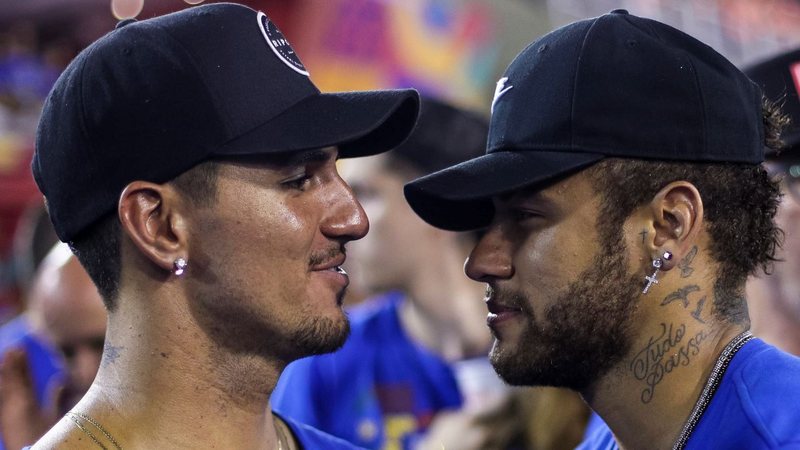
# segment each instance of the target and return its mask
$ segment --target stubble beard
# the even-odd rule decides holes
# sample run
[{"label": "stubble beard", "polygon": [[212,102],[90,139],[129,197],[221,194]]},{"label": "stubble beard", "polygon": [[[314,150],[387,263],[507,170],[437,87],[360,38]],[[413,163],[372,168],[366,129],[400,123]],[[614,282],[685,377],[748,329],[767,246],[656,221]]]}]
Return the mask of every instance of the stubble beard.
[{"label": "stubble beard", "polygon": [[[263,316],[270,313],[254,307],[258,304],[257,299],[249,298],[245,293],[228,290],[224,297],[198,298],[193,313],[215,347],[220,351],[226,353],[253,356],[269,360],[279,360],[287,362],[307,356],[332,352],[340,348],[345,342],[350,332],[350,324],[344,312],[337,318],[320,316],[318,311],[303,311],[296,314],[302,319],[291,322]],[[345,295],[343,290],[338,296]]]},{"label": "stubble beard", "polygon": [[527,318],[526,327],[521,334],[516,348],[507,348],[501,340],[496,339],[490,354],[490,359],[497,373],[509,384],[523,386],[547,386],[566,387],[583,393],[621,360],[629,351],[632,344],[632,317],[636,309],[636,298],[641,288],[640,278],[627,274],[624,247],[619,236],[615,243],[602,249],[594,259],[592,266],[581,274],[560,297],[554,300],[541,318],[535,316],[529,299],[521,292],[495,291],[501,303],[517,306]]}]

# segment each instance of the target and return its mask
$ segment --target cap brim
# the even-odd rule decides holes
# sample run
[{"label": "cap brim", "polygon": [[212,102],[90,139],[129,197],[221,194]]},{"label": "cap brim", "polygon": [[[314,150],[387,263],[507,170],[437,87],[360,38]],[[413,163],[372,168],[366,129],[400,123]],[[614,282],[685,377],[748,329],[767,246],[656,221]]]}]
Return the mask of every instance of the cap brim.
[{"label": "cap brim", "polygon": [[462,163],[415,180],[405,185],[404,190],[405,196],[412,209],[424,220],[435,227],[455,231],[464,231],[482,228],[489,225],[495,212],[491,197],[519,189],[549,182],[597,162],[605,157],[601,154],[542,151],[497,151]]},{"label": "cap brim", "polygon": [[406,139],[414,127],[419,113],[419,94],[413,89],[394,90],[324,93],[310,96],[253,130],[223,145],[216,153],[227,155],[254,154],[268,152],[287,152],[334,146],[339,146],[339,157],[352,157],[376,154],[395,148]]}]

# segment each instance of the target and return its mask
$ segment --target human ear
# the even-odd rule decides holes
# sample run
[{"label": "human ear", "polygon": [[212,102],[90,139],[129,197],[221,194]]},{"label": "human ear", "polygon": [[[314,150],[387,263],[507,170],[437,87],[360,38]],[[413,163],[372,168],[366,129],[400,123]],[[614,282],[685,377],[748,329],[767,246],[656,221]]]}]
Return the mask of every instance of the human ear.
[{"label": "human ear", "polygon": [[178,206],[180,198],[171,186],[141,181],[133,181],[123,190],[118,205],[118,211],[121,227],[139,251],[158,267],[170,272],[176,259],[187,257],[185,222]]},{"label": "human ear", "polygon": [[[696,244],[698,236],[704,225],[703,217],[704,211],[702,199],[698,190],[694,185],[686,181],[675,181],[662,188],[654,197],[649,206],[654,232],[653,238],[648,243],[648,249],[653,257],[662,259],[663,263],[661,270],[668,270],[675,266]],[[661,258],[664,252],[670,252],[672,258]]]}]

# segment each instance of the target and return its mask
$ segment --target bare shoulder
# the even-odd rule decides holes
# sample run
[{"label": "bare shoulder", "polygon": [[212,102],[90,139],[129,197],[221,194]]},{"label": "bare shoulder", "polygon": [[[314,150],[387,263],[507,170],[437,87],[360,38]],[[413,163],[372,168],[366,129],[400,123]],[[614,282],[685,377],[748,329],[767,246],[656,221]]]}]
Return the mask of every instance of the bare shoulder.
[{"label": "bare shoulder", "polygon": [[99,448],[96,443],[91,440],[89,436],[81,432],[68,418],[64,417],[30,448],[33,450],[47,450],[54,449],[63,450]]}]

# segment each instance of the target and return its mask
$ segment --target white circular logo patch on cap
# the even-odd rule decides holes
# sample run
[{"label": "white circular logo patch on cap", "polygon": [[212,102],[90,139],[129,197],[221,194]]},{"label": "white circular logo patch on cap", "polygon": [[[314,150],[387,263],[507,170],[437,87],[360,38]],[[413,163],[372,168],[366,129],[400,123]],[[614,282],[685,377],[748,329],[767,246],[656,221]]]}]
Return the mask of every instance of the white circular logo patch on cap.
[{"label": "white circular logo patch on cap", "polygon": [[262,12],[258,12],[257,18],[259,27],[269,46],[280,60],[293,70],[305,76],[310,76],[308,72],[291,46],[288,41],[274,23]]}]

